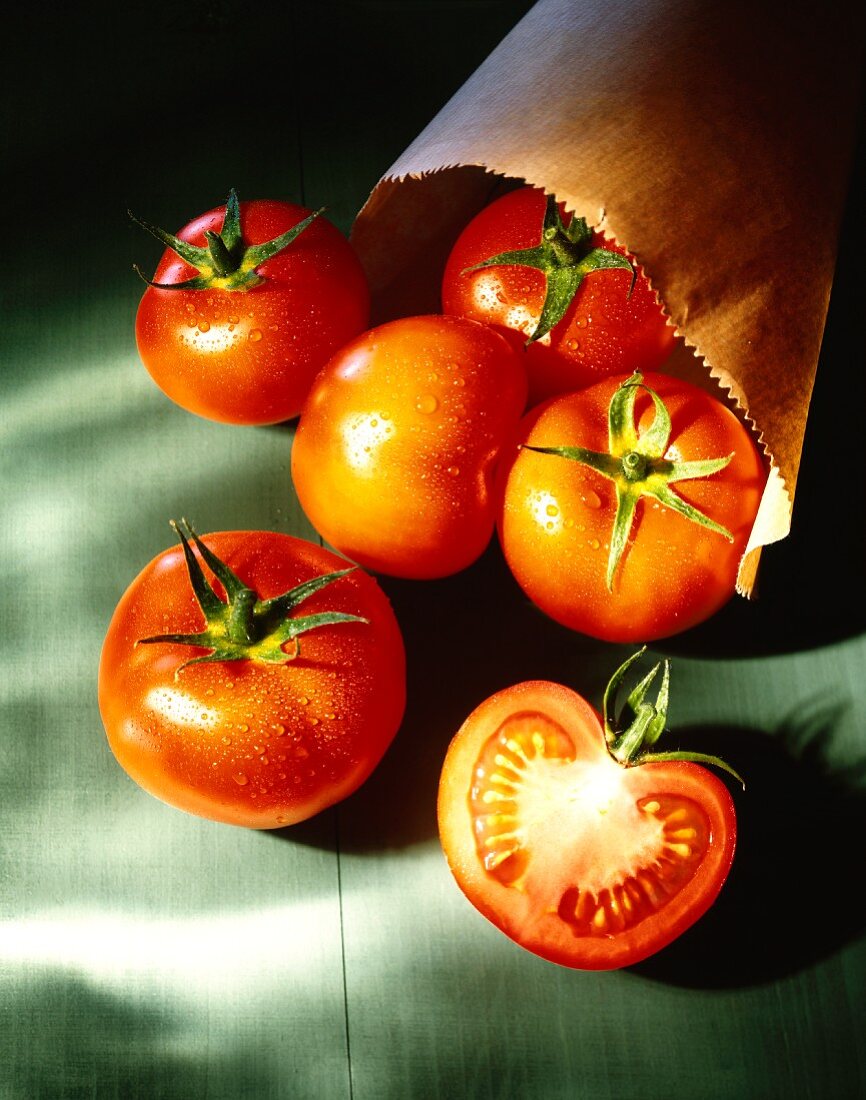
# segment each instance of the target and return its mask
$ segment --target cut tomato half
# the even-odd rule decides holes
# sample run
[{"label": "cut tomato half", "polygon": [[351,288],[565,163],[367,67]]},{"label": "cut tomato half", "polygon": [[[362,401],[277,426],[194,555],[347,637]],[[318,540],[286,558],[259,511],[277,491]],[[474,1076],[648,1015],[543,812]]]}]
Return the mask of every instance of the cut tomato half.
[{"label": "cut tomato half", "polygon": [[467,718],[448,750],[440,782],[438,812],[441,841],[452,873],[471,903],[510,938],[533,953],[560,964],[581,969],[614,969],[638,962],[667,945],[699,918],[715,900],[731,866],[737,827],[732,799],[724,784],[699,764],[678,760],[623,765],[610,753],[601,716],[578,694],[554,682],[534,681],[517,684],[490,697]]}]

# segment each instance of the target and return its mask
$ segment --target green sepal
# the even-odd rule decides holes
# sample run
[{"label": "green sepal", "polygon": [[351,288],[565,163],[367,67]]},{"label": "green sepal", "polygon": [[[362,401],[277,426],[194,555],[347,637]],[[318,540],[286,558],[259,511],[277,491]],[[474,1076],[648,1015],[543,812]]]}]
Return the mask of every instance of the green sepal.
[{"label": "green sepal", "polygon": [[[715,766],[727,772],[745,787],[743,778],[722,759],[713,755],[688,751],[651,752],[645,751],[659,740],[666,726],[670,695],[670,662],[665,660],[656,664],[630,692],[620,714],[616,714],[616,698],[625,677],[632,667],[646,652],[645,646],[626,659],[614,673],[605,689],[603,699],[603,719],[605,739],[610,755],[624,767],[640,766],[651,763],[678,760]],[[654,702],[647,702],[647,696],[661,669],[662,680]]]},{"label": "green sepal", "polygon": [[[252,660],[267,664],[284,664],[297,658],[300,652],[299,636],[320,627],[351,622],[368,623],[364,617],[337,611],[329,611],[291,618],[290,613],[319,590],[352,572],[355,566],[311,578],[279,596],[261,600],[199,537],[188,520],[182,519],[179,525],[172,520],[171,525],[180,539],[194,596],[206,620],[205,630],[188,634],[168,633],[140,639],[137,644],[171,643],[210,649],[211,653],[195,657],[182,663],[175,671],[175,677],[188,665],[206,662]],[[221,599],[204,574],[190,541],[225,590],[226,600]],[[282,647],[289,641],[294,642],[294,649],[287,653]]]},{"label": "green sepal", "polygon": [[563,222],[555,196],[548,195],[539,244],[528,248],[501,252],[464,270],[464,274],[492,266],[513,265],[536,269],[544,273],[546,278],[546,294],[537,324],[527,341],[527,345],[546,335],[565,315],[585,277],[595,271],[614,268],[627,269],[633,274],[628,294],[632,291],[637,274],[631,262],[619,253],[599,247],[590,248],[592,232],[584,218],[574,216],[566,227]]},{"label": "green sepal", "polygon": [[198,271],[198,275],[177,283],[158,283],[146,277],[138,265],[133,265],[135,271],[150,287],[166,290],[248,290],[265,282],[265,277],[258,273],[257,268],[290,245],[326,208],[321,208],[273,240],[256,245],[244,245],[241,231],[239,202],[236,191],[232,189],[228,196],[222,228],[218,234],[210,230],[205,231],[207,247],[195,246],[140,219],[129,210],[129,217]]},{"label": "green sepal", "polygon": [[[644,383],[641,375],[637,371],[617,388],[608,407],[608,427],[609,453],[597,452],[578,446],[539,447],[523,445],[524,449],[565,458],[590,468],[614,483],[617,505],[611,536],[606,578],[607,587],[612,592],[615,577],[632,529],[638,500],[648,496],[688,520],[733,542],[734,536],[729,530],[680,497],[672,487],[672,482],[708,477],[723,469],[733,459],[733,453],[717,458],[687,461],[673,461],[663,458],[668,449],[672,427],[670,415],[660,396]],[[655,415],[649,426],[640,431],[635,420],[635,402],[637,389],[643,389],[652,398]]]}]

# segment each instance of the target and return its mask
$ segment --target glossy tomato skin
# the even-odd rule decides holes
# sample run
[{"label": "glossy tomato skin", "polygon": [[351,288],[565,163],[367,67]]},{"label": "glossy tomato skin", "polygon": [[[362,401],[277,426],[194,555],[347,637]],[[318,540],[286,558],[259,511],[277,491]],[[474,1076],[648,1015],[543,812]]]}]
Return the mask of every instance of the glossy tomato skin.
[{"label": "glossy tomato skin", "polygon": [[[349,242],[320,214],[288,247],[256,268],[266,281],[248,290],[169,290],[147,287],[136,317],[136,336],[140,358],[158,386],[178,405],[203,417],[232,424],[271,424],[296,417],[317,371],[337,348],[363,330],[369,320],[369,292],[364,272]],[[312,211],[287,202],[263,200],[240,203],[240,223],[245,244],[260,244],[276,238],[306,218]],[[180,239],[204,248],[206,231],[220,232],[226,207],[218,207],[189,222],[177,235]],[[167,248],[156,270],[153,282],[173,284],[193,277],[197,271]]]},{"label": "glossy tomato skin", "polygon": [[[678,481],[673,486],[682,498],[728,529],[735,538],[732,542],[647,498],[639,500],[628,543],[609,591],[606,582],[608,551],[616,508],[614,483],[589,468],[569,460],[524,449],[520,446],[579,446],[605,452],[608,446],[607,410],[613,393],[624,378],[612,378],[580,392],[555,398],[525,416],[515,442],[503,456],[499,480],[500,510],[497,527],[503,551],[513,575],[530,599],[553,619],[577,631],[609,642],[650,641],[682,632],[714,615],[734,594],[738,569],[759,505],[766,478],[763,462],[747,430],[727,407],[709,393],[671,376],[651,373],[643,379],[663,400],[673,420],[668,457],[685,461],[734,455],[727,467],[709,477]],[[653,420],[652,402],[644,392],[636,399],[637,418],[642,429]]]},{"label": "glossy tomato skin", "polygon": [[604,970],[630,966],[665,947],[695,922],[714,902],[731,867],[736,839],[736,813],[727,787],[700,765],[678,761],[623,767],[607,753],[600,716],[582,697],[560,684],[530,680],[488,697],[468,718],[450,744],[443,766],[437,802],[440,838],[449,867],[465,896],[484,916],[522,947],[557,964],[579,969]]},{"label": "glossy tomato skin", "polygon": [[[607,269],[587,274],[563,319],[548,334],[526,347],[530,407],[547,398],[588,386],[607,376],[624,372],[657,370],[669,356],[674,346],[674,332],[643,272],[640,268],[630,296],[631,273],[624,269]],[[447,261],[442,284],[442,310],[503,328],[524,344],[537,325],[545,298],[546,278],[542,272],[522,266],[500,265],[476,271],[466,269],[503,252],[538,246],[547,202],[542,190],[527,187],[510,192],[483,209],[463,230]],[[596,232],[591,247],[602,247],[628,257],[627,251]]]},{"label": "glossy tomato skin", "polygon": [[504,442],[516,427],[525,405],[526,381],[522,364],[507,340],[487,327],[466,319],[433,315],[399,319],[369,331],[339,351],[320,374],[304,407],[293,445],[292,476],[303,510],[324,539],[351,559],[372,570],[401,577],[425,579],[450,575],[473,563],[489,543],[495,523],[494,465]]},{"label": "glossy tomato skin", "polygon": [[[140,786],[168,804],[205,818],[255,829],[275,828],[301,821],[351,794],[370,775],[397,731],[405,705],[405,660],[401,632],[386,597],[373,579],[358,570],[328,585],[304,603],[300,614],[337,610],[367,618],[369,623],[347,622],[314,629],[302,636],[300,657],[277,667],[245,660],[189,665],[175,674],[181,663],[208,651],[165,642],[137,646],[138,640],[158,634],[199,631],[206,622],[193,597],[180,547],[160,553],[131,583],[113,615],[103,647],[99,673],[99,706],[110,745],[119,763]],[[204,536],[205,543],[263,599],[279,595],[306,579],[347,567],[345,561],[314,544],[282,534],[267,532],[223,532]]]}]

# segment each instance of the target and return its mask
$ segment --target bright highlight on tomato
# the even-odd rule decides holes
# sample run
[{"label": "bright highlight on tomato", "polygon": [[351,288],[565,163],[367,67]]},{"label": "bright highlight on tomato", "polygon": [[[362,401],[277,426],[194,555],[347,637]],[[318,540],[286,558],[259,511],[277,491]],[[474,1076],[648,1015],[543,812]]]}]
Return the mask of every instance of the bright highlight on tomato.
[{"label": "bright highlight on tomato", "polygon": [[301,821],[348,796],[369,776],[398,730],[405,704],[405,659],[401,634],[388,600],[373,579],[317,545],[273,532],[223,532],[200,537],[177,527],[182,547],[164,551],[131,583],[113,615],[103,648],[99,673],[99,706],[109,743],[119,763],[140,786],[168,804],[206,818],[251,828],[272,829]]},{"label": "bright highlight on tomato", "polygon": [[448,259],[442,283],[443,311],[488,323],[514,334],[525,345],[530,404],[593,384],[606,376],[635,370],[656,371],[673,351],[674,334],[645,275],[624,249],[589,228],[583,218],[564,216],[564,209],[538,189],[526,187],[506,194],[481,211],[463,230]]},{"label": "bright highlight on tomato", "polygon": [[287,202],[264,200],[239,204],[233,190],[227,203],[192,220],[175,236],[142,222],[138,222],[168,246],[140,303],[135,323],[140,358],[158,386],[178,405],[203,417],[234,424],[271,424],[297,417],[316,372],[336,349],[367,327],[369,316],[369,293],[364,272],[349,242],[318,212]]},{"label": "bright highlight on tomato", "polygon": [[491,696],[468,717],[448,749],[441,776],[438,805],[440,836],[449,867],[466,897],[484,916],[520,946],[555,963],[579,969],[602,970],[629,966],[660,950],[691,926],[714,902],[732,864],[736,834],[735,810],[727,787],[695,760],[727,767],[717,759],[699,754],[650,752],[664,726],[668,692],[667,663],[656,703],[647,702],[647,693],[659,670],[659,665],[630,693],[623,722],[612,715],[617,686],[640,652],[618,670],[606,694],[604,719],[580,696],[562,685],[541,681],[523,682]]},{"label": "bright highlight on tomato", "polygon": [[506,339],[486,326],[461,318],[430,315],[400,319],[370,330],[340,350],[318,376],[303,410],[292,448],[292,477],[303,510],[322,537],[349,558],[374,571],[415,579],[442,577],[467,567],[483,552],[493,534],[496,506],[493,492],[494,466],[503,444],[516,427],[525,404],[526,380],[522,364]]},{"label": "bright highlight on tomato", "polygon": [[670,375],[635,375],[607,380],[580,392],[556,398],[536,408],[522,422],[514,448],[502,456],[499,486],[502,503],[498,524],[501,546],[511,571],[530,599],[555,620],[584,634],[610,641],[648,641],[684,631],[716,613],[735,592],[737,573],[756,516],[766,478],[763,462],[748,432],[732,412],[712,395]]}]

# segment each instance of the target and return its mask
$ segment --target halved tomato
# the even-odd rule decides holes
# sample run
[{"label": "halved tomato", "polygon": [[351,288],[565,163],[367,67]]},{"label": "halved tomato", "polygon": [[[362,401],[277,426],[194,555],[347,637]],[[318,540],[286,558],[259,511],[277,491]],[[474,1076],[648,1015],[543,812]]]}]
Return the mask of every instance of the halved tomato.
[{"label": "halved tomato", "polygon": [[451,872],[474,907],[523,948],[556,963],[579,969],[602,970],[629,966],[660,950],[687,929],[713,904],[732,864],[737,826],[732,799],[723,782],[693,760],[717,761],[697,754],[639,752],[624,763],[615,755],[633,734],[606,735],[600,714],[575,692],[556,683],[530,680],[488,697],[467,719],[448,749],[440,784],[438,808],[441,841]]}]

